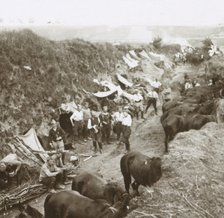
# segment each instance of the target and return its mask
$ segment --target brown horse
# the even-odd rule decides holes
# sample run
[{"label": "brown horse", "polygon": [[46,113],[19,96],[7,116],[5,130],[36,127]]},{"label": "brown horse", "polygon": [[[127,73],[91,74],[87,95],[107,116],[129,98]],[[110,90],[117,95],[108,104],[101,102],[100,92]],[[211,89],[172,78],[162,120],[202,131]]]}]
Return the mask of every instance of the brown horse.
[{"label": "brown horse", "polygon": [[154,157],[150,158],[147,156],[141,153],[136,151],[133,151],[126,154],[121,158],[120,162],[120,166],[122,174],[123,174],[125,187],[127,192],[129,193],[129,190],[131,182],[131,177],[133,177],[134,181],[132,185],[133,190],[135,190],[137,195],[139,195],[138,189],[139,185],[147,186],[151,186],[160,179],[162,175],[161,164],[161,158],[157,157]]},{"label": "brown horse", "polygon": [[81,194],[92,199],[104,199],[109,203],[112,205],[118,201],[121,201],[123,195],[125,191],[115,182],[107,182],[103,179],[91,173],[87,172],[82,172],[73,179],[72,188],[72,190],[78,191]]},{"label": "brown horse", "polygon": [[44,205],[45,214],[45,218],[122,218],[127,216],[127,206],[129,202],[129,198],[127,193],[123,201],[117,203],[112,207],[104,200],[94,200],[86,197],[82,195],[75,191],[61,191],[61,192],[50,194],[46,197]]}]

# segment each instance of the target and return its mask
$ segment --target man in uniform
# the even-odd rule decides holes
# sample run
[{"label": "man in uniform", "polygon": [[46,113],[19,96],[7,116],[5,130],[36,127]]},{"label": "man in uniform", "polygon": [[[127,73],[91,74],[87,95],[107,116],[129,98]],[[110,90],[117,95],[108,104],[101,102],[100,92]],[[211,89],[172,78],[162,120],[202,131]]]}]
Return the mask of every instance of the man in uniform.
[{"label": "man in uniform", "polygon": [[122,133],[121,142],[125,144],[125,147],[127,152],[130,151],[130,144],[129,140],[131,133],[132,117],[131,117],[129,109],[126,107],[125,106],[123,113],[124,115],[122,121]]},{"label": "man in uniform", "polygon": [[94,152],[97,152],[99,147],[99,152],[102,153],[102,135],[101,128],[102,124],[101,124],[100,120],[95,111],[91,111],[91,117],[88,121],[88,125],[87,125],[89,130],[90,130],[91,137],[93,142]]},{"label": "man in uniform", "polygon": [[114,122],[113,129],[114,132],[117,136],[117,140],[119,140],[122,132],[122,123],[124,115],[122,109],[122,108],[120,105],[118,108],[118,111],[113,114],[112,117]]},{"label": "man in uniform", "polygon": [[153,105],[156,116],[157,114],[157,105],[158,93],[154,90],[150,90],[147,95],[148,99],[146,109],[145,108],[145,112],[146,114],[148,109],[151,105],[151,104]]},{"label": "man in uniform", "polygon": [[99,117],[100,121],[102,124],[102,138],[103,142],[107,142],[107,144],[110,144],[110,139],[111,127],[111,123],[112,117],[110,113],[108,111],[108,107],[109,106],[105,105],[103,106],[103,110]]}]

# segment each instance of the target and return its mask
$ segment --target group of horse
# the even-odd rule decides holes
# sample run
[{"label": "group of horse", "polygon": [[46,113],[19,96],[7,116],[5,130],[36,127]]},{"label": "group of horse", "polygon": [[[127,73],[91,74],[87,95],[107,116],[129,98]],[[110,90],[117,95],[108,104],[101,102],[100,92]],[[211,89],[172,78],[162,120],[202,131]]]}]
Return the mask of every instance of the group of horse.
[{"label": "group of horse", "polygon": [[167,102],[163,104],[162,109],[163,113],[160,119],[162,125],[165,133],[165,152],[168,152],[168,143],[174,138],[177,133],[187,131],[191,129],[199,129],[207,123],[210,122],[217,122],[217,107],[219,99],[219,93],[223,86],[217,85],[215,86],[207,86],[195,87],[192,89],[187,90],[186,94],[177,99]]},{"label": "group of horse", "polygon": [[[73,180],[71,190],[65,190],[55,193],[48,194],[44,203],[44,216],[34,208],[30,206],[23,206],[20,214],[16,218],[71,218],[121,218],[126,217],[131,210],[129,207],[131,196],[139,195],[138,187],[141,185],[150,187],[159,180],[162,176],[161,158],[157,157],[149,157],[137,151],[131,151],[121,157],[120,162],[120,169],[123,176],[125,189],[116,181],[107,181],[100,176],[89,172],[80,172]],[[133,189],[133,193],[130,194],[130,184]],[[132,182],[132,178],[135,180]]]}]

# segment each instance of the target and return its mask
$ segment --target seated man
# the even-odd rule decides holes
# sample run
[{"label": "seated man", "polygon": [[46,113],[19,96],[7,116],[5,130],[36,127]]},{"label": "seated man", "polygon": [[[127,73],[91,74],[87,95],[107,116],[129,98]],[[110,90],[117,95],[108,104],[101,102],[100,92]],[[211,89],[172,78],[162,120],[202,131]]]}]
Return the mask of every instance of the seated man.
[{"label": "seated man", "polygon": [[[9,185],[12,180],[11,179],[16,176],[19,171],[21,167],[21,163],[17,158],[16,154],[10,154],[5,157],[5,158],[0,161],[0,189],[4,189],[5,188]],[[18,186],[18,182],[17,180],[17,184]]]},{"label": "seated man", "polygon": [[39,181],[47,187],[50,192],[55,192],[54,188],[57,189],[63,189],[66,187],[63,185],[62,184],[65,180],[63,173],[63,169],[58,168],[55,163],[55,161],[53,157],[48,157],[47,161],[42,166],[40,172]]}]

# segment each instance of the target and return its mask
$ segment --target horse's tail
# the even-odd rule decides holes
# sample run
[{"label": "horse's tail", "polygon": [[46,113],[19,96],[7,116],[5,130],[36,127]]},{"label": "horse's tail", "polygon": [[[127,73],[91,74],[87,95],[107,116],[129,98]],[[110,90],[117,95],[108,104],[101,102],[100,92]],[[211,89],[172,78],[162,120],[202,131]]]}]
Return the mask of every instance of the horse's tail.
[{"label": "horse's tail", "polygon": [[44,217],[47,218],[51,218],[52,216],[51,217],[51,212],[48,208],[47,210],[47,204],[50,199],[51,198],[53,194],[51,193],[49,194],[48,194],[45,200],[44,205]]},{"label": "horse's tail", "polygon": [[128,159],[129,159],[128,155],[129,154],[125,155],[121,158],[120,162],[120,166],[121,172],[124,178],[124,182],[126,191],[129,193],[129,188],[131,181],[131,176],[129,168],[129,164],[127,163],[129,163]]}]

